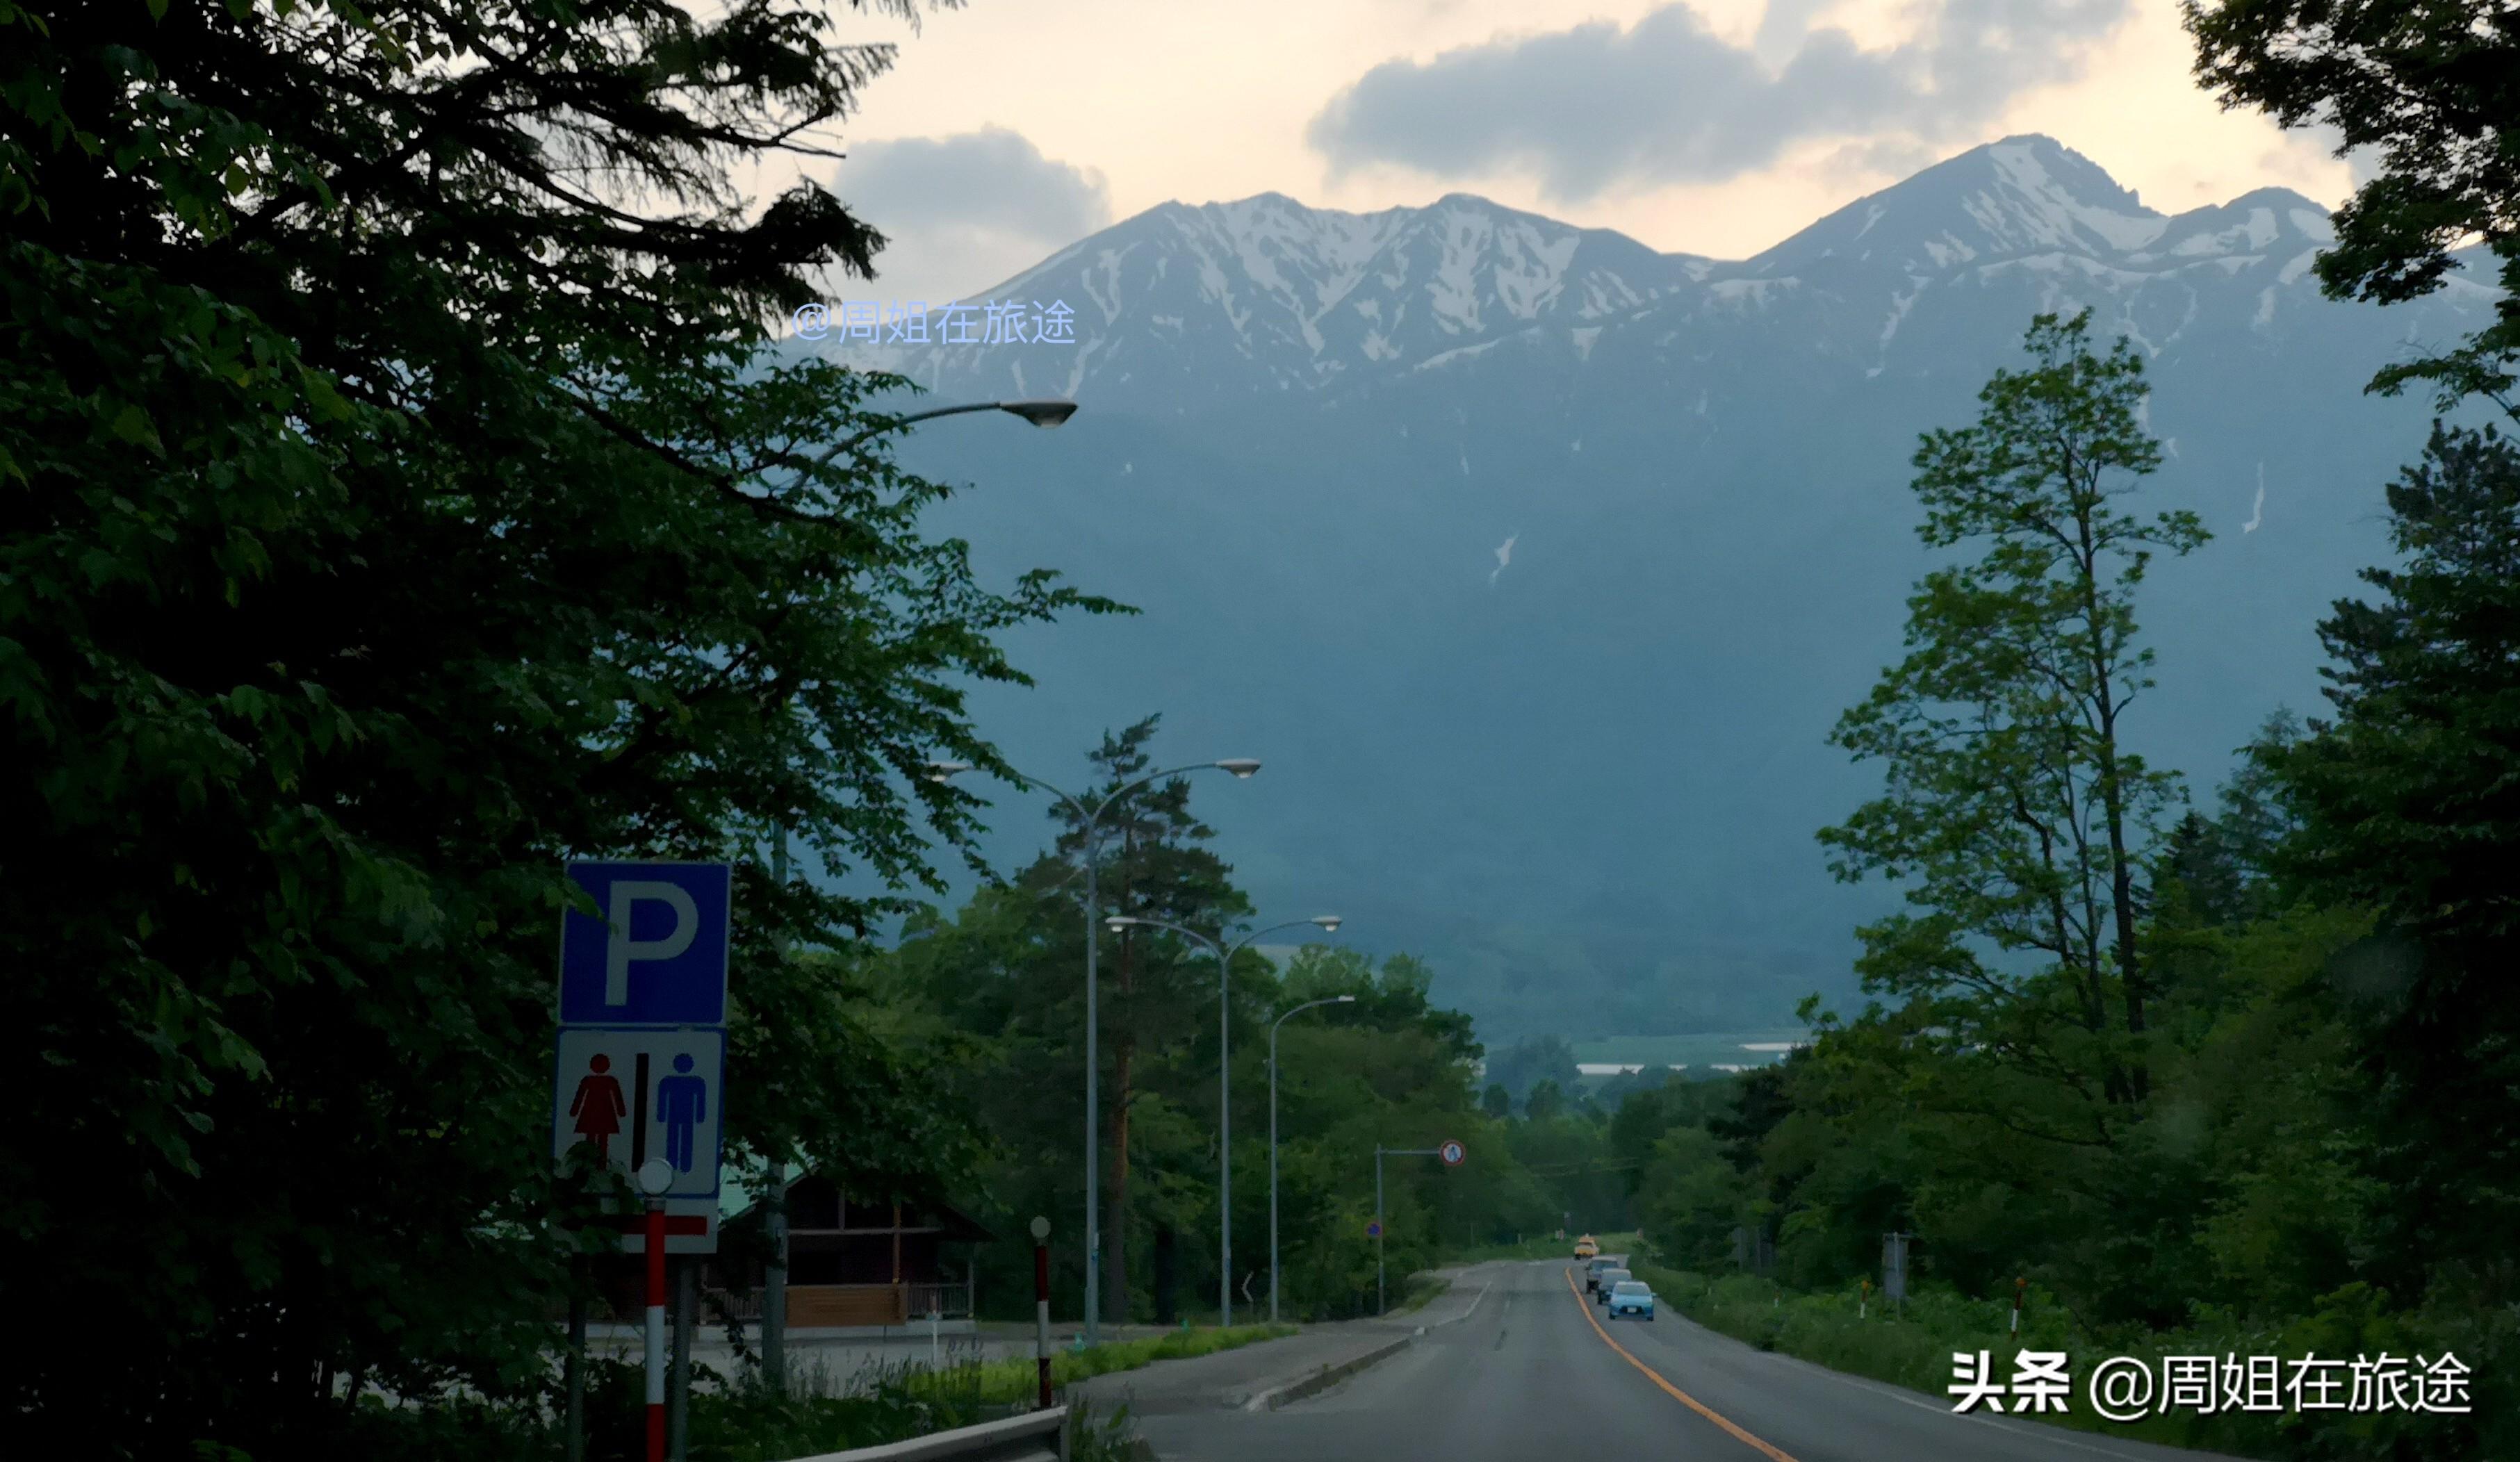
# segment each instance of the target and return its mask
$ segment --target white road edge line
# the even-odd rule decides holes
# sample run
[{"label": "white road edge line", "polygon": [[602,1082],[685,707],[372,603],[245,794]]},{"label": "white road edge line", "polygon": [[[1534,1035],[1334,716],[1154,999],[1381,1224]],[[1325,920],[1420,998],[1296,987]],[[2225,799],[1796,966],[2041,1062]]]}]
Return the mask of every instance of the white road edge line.
[{"label": "white road edge line", "polygon": [[1465,1320],[1473,1314],[1493,1284],[1482,1284],[1473,1299],[1472,1304],[1459,1315],[1424,1326],[1419,1327],[1418,1333],[1422,1334],[1425,1330]]}]

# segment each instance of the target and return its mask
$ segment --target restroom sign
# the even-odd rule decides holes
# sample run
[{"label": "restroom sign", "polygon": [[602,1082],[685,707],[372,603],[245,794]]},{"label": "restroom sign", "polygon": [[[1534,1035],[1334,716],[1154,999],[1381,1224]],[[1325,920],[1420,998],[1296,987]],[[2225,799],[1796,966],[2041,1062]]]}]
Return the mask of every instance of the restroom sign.
[{"label": "restroom sign", "polygon": [[718,1195],[723,1109],[724,1032],[691,1029],[566,1027],[558,1034],[553,1107],[553,1154],[556,1164],[612,1169],[627,1177],[651,1159],[662,1159],[672,1175],[665,1198],[714,1201]]}]

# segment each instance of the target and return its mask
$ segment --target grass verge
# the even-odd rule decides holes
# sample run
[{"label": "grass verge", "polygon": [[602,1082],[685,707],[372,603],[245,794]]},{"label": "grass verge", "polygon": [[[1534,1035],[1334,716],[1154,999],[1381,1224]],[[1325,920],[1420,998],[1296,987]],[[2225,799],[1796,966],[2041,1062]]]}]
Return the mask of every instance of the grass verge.
[{"label": "grass verge", "polygon": [[[1195,1357],[1295,1334],[1298,1327],[1287,1324],[1263,1324],[1177,1331],[1148,1339],[1107,1343],[1081,1351],[1061,1350],[1052,1354],[1053,1385],[1060,1387],[1097,1376],[1141,1368],[1161,1360]],[[911,1375],[906,1383],[914,1394],[966,1396],[982,1405],[1019,1403],[1034,1396],[1039,1379],[1035,1361],[1028,1358],[955,1367]]]},{"label": "grass verge", "polygon": [[[1029,1371],[1022,1395],[992,1398],[973,1365],[927,1372],[901,1365],[873,1365],[846,1376],[815,1364],[799,1368],[784,1390],[763,1384],[757,1369],[745,1365],[730,1376],[699,1366],[709,1386],[694,1390],[687,1418],[690,1462],[779,1462],[910,1440],[1008,1415],[1032,1399]],[[588,1462],[633,1462],[644,1454],[644,1374],[638,1365],[602,1358],[594,1363],[589,1399]],[[1125,1408],[1073,1395],[1063,1397],[1069,1407],[1067,1454],[1073,1462],[1136,1462],[1135,1427]]]}]

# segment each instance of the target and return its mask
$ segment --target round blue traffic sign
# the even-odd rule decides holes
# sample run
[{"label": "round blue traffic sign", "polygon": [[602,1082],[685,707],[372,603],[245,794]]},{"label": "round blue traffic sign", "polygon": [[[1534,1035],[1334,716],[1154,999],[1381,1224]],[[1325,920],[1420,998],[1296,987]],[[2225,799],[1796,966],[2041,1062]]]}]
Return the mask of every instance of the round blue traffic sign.
[{"label": "round blue traffic sign", "polygon": [[1368,1222],[1366,1230],[1368,1237],[1379,1237],[1382,1232],[1382,1225],[1380,1221],[1376,1220]]}]

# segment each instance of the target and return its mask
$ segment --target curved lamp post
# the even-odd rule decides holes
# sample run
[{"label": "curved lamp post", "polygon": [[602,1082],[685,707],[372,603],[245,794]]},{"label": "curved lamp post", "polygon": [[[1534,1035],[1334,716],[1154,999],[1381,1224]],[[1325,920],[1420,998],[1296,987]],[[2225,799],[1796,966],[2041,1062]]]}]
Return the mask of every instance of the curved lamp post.
[{"label": "curved lamp post", "polygon": [[1353,995],[1341,995],[1299,1004],[1279,1015],[1271,1025],[1269,1045],[1270,1110],[1270,1321],[1275,1324],[1280,1318],[1279,1281],[1278,1137],[1278,1069],[1277,1044],[1279,1030],[1286,1019],[1303,1011],[1330,1004],[1355,1002]]},{"label": "curved lamp post", "polygon": [[1038,427],[1049,429],[1063,423],[1079,410],[1075,403],[1060,399],[972,403],[929,409],[901,416],[860,432],[834,446],[818,459],[818,464],[828,463],[842,453],[875,437],[920,421],[948,416],[988,411],[1003,411],[1015,416]]},{"label": "curved lamp post", "polygon": [[[1085,839],[1086,895],[1085,1160],[1086,1225],[1085,1330],[1088,1345],[1099,1344],[1101,1286],[1101,1196],[1099,1181],[1099,1022],[1098,968],[1099,865],[1103,817],[1134,791],[1176,775],[1202,770],[1221,770],[1239,779],[1249,779],[1263,765],[1256,759],[1233,758],[1186,765],[1143,776],[1116,788],[1092,804],[1043,780],[1007,769],[1012,779],[1057,797],[1081,820]],[[927,764],[928,778],[939,782],[974,768],[968,763],[939,761]]]},{"label": "curved lamp post", "polygon": [[[784,1382],[788,1240],[785,1211],[787,1173],[785,1162],[773,1162],[766,1188],[767,1225],[773,1249],[767,1268],[764,1290],[761,1355],[764,1374],[774,1382]],[[824,453],[816,465],[823,465],[874,437],[935,418],[991,410],[1007,411],[1041,428],[1055,428],[1072,417],[1078,409],[1074,402],[1059,400],[973,403],[925,410],[895,418],[854,435]],[[788,833],[784,822],[776,828],[772,854],[773,883],[785,885],[788,872]]]},{"label": "curved lamp post", "polygon": [[1334,934],[1342,921],[1337,915],[1323,915],[1279,924],[1258,930],[1230,945],[1214,937],[1166,921],[1115,914],[1103,921],[1115,933],[1132,926],[1162,928],[1204,945],[1218,955],[1220,966],[1220,1324],[1231,1326],[1232,1303],[1230,1117],[1230,974],[1232,956],[1263,935],[1309,924]]}]

